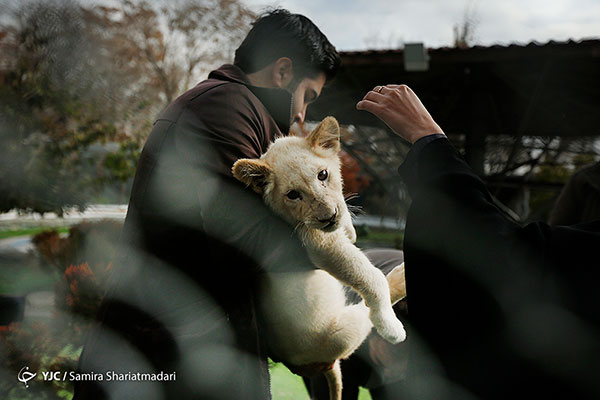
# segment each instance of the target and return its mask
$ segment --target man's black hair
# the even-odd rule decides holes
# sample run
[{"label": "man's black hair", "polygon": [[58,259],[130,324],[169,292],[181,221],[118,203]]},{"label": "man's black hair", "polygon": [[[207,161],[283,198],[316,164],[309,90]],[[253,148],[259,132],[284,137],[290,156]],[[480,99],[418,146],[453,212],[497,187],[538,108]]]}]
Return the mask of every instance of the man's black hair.
[{"label": "man's black hair", "polygon": [[325,73],[327,80],[331,79],[335,74],[341,62],[340,56],[335,48],[313,22],[303,15],[293,14],[284,9],[275,9],[264,14],[257,19],[246,37],[235,53],[234,64],[247,73],[254,73],[282,57],[287,57],[292,60],[295,80],[307,77],[314,77],[321,72]]}]

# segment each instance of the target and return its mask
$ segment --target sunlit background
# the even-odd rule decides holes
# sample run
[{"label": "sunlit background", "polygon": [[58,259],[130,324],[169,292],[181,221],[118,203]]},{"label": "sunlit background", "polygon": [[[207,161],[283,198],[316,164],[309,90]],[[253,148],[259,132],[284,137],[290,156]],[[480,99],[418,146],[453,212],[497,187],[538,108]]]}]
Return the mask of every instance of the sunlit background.
[{"label": "sunlit background", "polygon": [[458,26],[460,33],[466,22],[469,26],[468,39],[471,45],[484,45],[538,42],[576,40],[600,36],[600,3],[593,0],[530,0],[526,1],[512,0],[430,0],[426,1],[414,0],[349,0],[320,1],[316,0],[283,0],[272,2],[260,0],[246,0],[245,4],[255,11],[270,5],[277,5],[306,15],[316,23],[338,49],[343,51],[401,47],[403,43],[422,42],[428,47],[438,47],[453,46],[456,38],[455,30]]}]

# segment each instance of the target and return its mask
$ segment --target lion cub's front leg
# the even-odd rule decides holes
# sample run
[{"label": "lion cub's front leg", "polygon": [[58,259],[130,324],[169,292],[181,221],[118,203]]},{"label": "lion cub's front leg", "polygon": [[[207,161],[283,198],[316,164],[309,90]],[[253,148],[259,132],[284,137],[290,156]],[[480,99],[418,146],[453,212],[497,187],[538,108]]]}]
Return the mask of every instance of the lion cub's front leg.
[{"label": "lion cub's front leg", "polygon": [[304,236],[304,240],[313,263],[329,273],[343,283],[350,286],[360,293],[370,310],[370,319],[380,335],[390,342],[395,343],[403,341],[406,335],[403,325],[396,317],[390,301],[390,293],[388,283],[383,273],[372,265],[362,251],[352,244],[346,233],[339,229],[333,232],[328,233],[318,230],[310,229]]},{"label": "lion cub's front leg", "polygon": [[357,238],[356,230],[353,225],[351,216],[348,210],[346,203],[343,203],[341,207],[341,213],[342,217],[340,223],[340,227],[349,239],[351,243],[355,243]]}]

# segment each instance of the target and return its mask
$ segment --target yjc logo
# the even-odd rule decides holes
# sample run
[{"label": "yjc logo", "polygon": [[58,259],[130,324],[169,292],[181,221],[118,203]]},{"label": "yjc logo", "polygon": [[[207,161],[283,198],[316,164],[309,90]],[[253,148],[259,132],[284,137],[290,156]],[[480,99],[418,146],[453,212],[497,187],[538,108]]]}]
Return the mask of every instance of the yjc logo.
[{"label": "yjc logo", "polygon": [[34,378],[38,374],[36,373],[29,372],[29,367],[26,366],[22,368],[18,374],[18,380],[24,384],[27,389],[29,387],[28,382]]}]

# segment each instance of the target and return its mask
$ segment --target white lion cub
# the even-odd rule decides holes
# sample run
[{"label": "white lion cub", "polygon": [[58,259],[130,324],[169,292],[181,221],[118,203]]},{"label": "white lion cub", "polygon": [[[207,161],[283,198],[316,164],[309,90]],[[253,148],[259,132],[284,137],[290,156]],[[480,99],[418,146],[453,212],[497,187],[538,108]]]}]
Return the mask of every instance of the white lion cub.
[{"label": "white lion cub", "polygon": [[[300,366],[316,363],[335,363],[332,372],[326,374],[330,384],[332,398],[337,398],[341,392],[338,360],[350,356],[364,340],[374,325],[381,336],[393,343],[403,341],[406,335],[402,324],[396,317],[391,304],[400,298],[390,299],[390,289],[386,278],[354,244],[356,236],[342,191],[342,181],[338,153],[340,149],[340,128],[334,117],[328,117],[307,137],[286,137],[276,140],[260,159],[240,159],[233,165],[233,175],[262,195],[265,203],[291,224],[296,227],[312,261],[319,269],[307,272],[269,274],[264,280],[261,295],[261,305],[267,324],[267,335],[271,347],[278,357],[293,365]],[[342,284],[352,286],[365,300],[356,305],[347,305]]]}]

